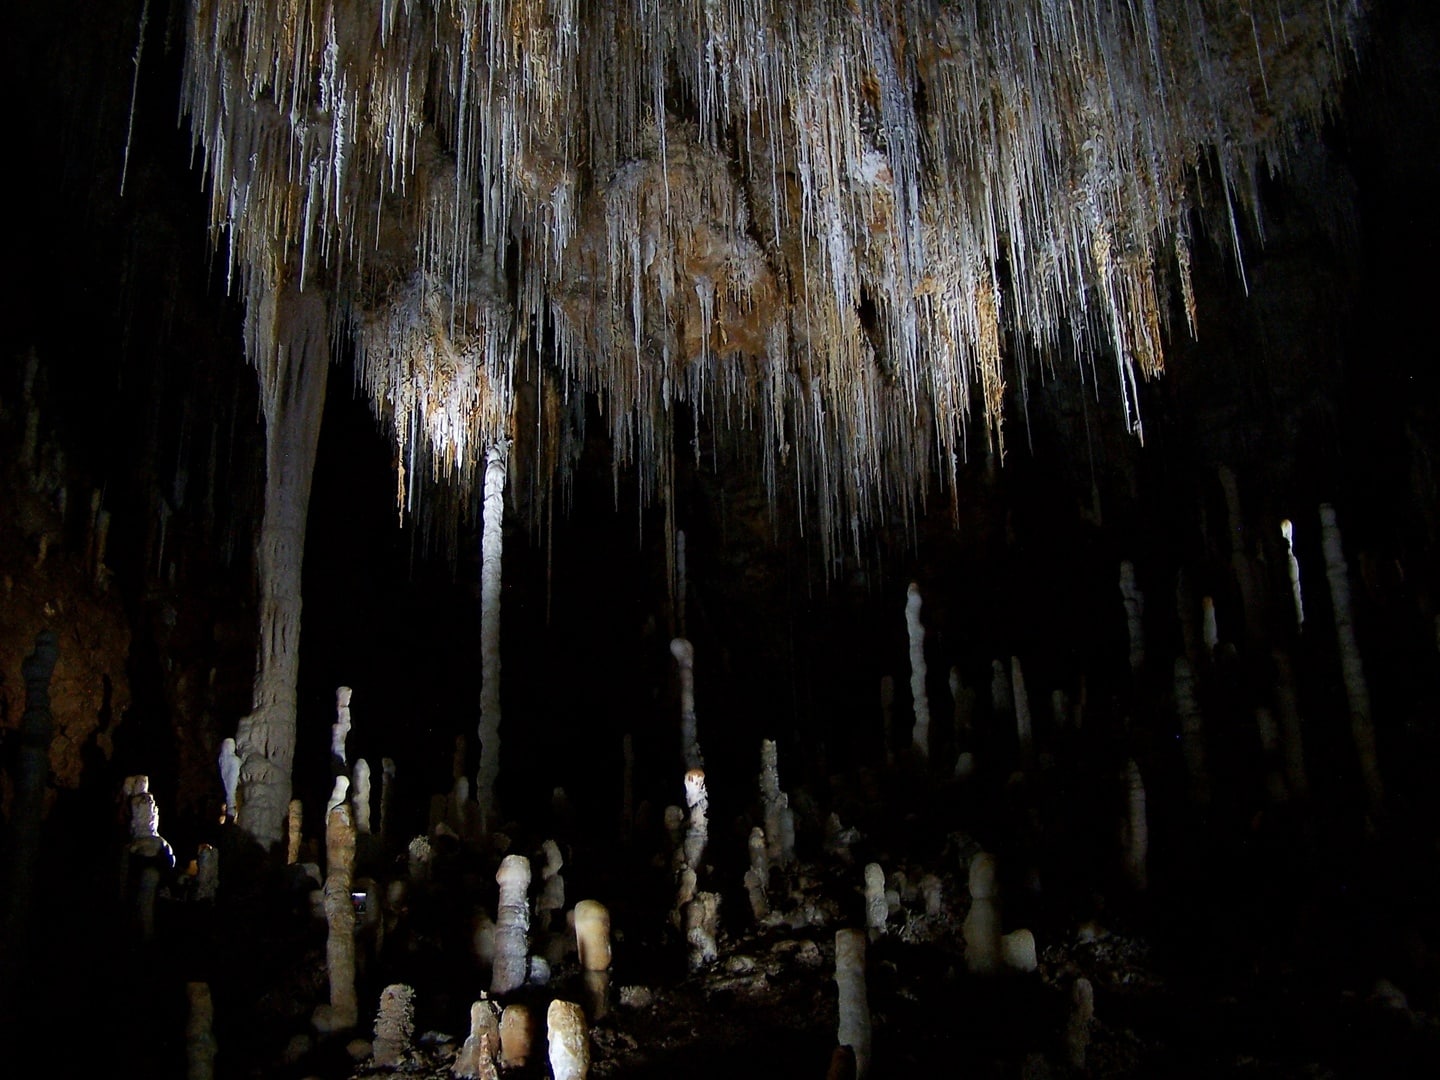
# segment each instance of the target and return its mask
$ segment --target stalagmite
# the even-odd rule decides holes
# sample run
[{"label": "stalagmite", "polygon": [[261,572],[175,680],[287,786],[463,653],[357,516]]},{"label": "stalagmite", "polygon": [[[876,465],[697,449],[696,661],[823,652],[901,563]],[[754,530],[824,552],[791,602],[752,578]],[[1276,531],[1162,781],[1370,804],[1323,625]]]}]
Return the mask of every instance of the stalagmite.
[{"label": "stalagmite", "polygon": [[238,817],[236,798],[240,772],[240,760],[236,752],[236,744],[234,738],[227,738],[222,741],[218,757],[218,763],[225,799],[224,812],[227,820],[232,821]]},{"label": "stalagmite", "polygon": [[610,915],[605,906],[598,901],[586,899],[579,902],[574,908],[574,925],[576,937],[578,959],[582,969],[588,971],[605,971],[611,966]]},{"label": "stalagmite", "polygon": [[407,851],[407,873],[410,881],[419,883],[430,880],[435,851],[427,837],[417,836],[409,843]]},{"label": "stalagmite", "polygon": [[289,802],[287,809],[287,865],[293,865],[299,861],[303,840],[303,804],[301,800],[293,799]]},{"label": "stalagmite", "polygon": [[396,769],[395,762],[390,757],[383,757],[382,764],[381,807],[379,840],[382,849],[388,847],[391,835],[393,798]]},{"label": "stalagmite", "polygon": [[147,943],[153,940],[155,933],[155,904],[162,876],[175,868],[175,858],[172,847],[159,833],[159,811],[154,795],[146,791],[131,796],[131,840],[127,848],[127,876],[131,881],[134,920],[141,941]]},{"label": "stalagmite", "polygon": [[787,794],[781,790],[778,773],[778,749],[774,740],[764,739],[761,745],[761,764],[759,783],[767,851],[771,868],[787,868],[794,859],[794,821]]},{"label": "stalagmite", "polygon": [[382,1068],[394,1068],[403,1065],[410,1051],[414,1030],[413,988],[404,984],[390,984],[382,991],[374,1027],[373,1064]]},{"label": "stalagmite", "polygon": [[694,651],[690,642],[682,638],[675,638],[670,645],[670,651],[676,662],[679,676],[681,723],[681,744],[683,761],[687,770],[703,769],[703,758],[698,741],[698,732],[695,708],[694,673]]},{"label": "stalagmite", "polygon": [[526,982],[529,941],[529,909],[527,894],[531,879],[531,868],[527,858],[512,854],[503,859],[496,875],[499,892],[496,926],[496,949],[490,991],[492,996],[501,997],[519,988]]},{"label": "stalagmite", "polygon": [[719,916],[720,896],[714,892],[696,892],[693,899],[685,905],[683,913],[683,927],[689,948],[689,966],[692,971],[698,971],[712,963],[718,958]]},{"label": "stalagmite", "polygon": [[1174,695],[1176,712],[1179,720],[1182,750],[1188,777],[1189,799],[1198,806],[1208,805],[1211,795],[1206,756],[1204,722],[1196,697],[1194,671],[1188,659],[1179,656],[1174,662]]},{"label": "stalagmite", "polygon": [[840,1046],[849,1046],[854,1053],[857,1079],[868,1075],[871,1055],[871,1021],[866,984],[866,936],[863,931],[851,929],[837,931],[835,938],[835,980],[838,992],[838,1018],[837,1041]]},{"label": "stalagmite", "polygon": [[218,1049],[213,1031],[214,1009],[209,983],[191,981],[186,985],[188,1008],[186,1027],[186,1080],[213,1080],[215,1073],[214,1065]]},{"label": "stalagmite", "polygon": [[1129,560],[1121,560],[1119,584],[1125,610],[1129,645],[1129,664],[1132,675],[1139,672],[1143,665],[1145,646],[1143,623],[1144,599],[1136,580],[1134,564]]},{"label": "stalagmite", "polygon": [[313,1020],[315,1028],[323,1033],[342,1031],[354,1027],[359,1019],[355,981],[355,912],[352,897],[353,873],[356,839],[352,810],[348,802],[342,801],[328,811],[326,822],[326,878],[324,888],[324,908],[328,929],[326,956],[330,995],[329,1003],[316,1008]]},{"label": "stalagmite", "polygon": [[747,842],[747,848],[749,863],[749,873],[753,874],[761,889],[768,889],[770,882],[770,865],[766,835],[763,829],[757,826],[751,828]]},{"label": "stalagmite", "polygon": [[319,289],[301,290],[299,281],[262,276],[258,271],[249,283],[245,331],[247,354],[258,372],[265,425],[266,463],[264,509],[257,546],[260,642],[250,714],[240,720],[235,738],[241,763],[238,825],[267,849],[280,843],[291,793],[291,772],[295,748],[302,570],[306,520],[328,370],[330,317],[323,293]]},{"label": "stalagmite", "polygon": [[930,749],[930,710],[926,685],[927,669],[924,651],[925,631],[920,619],[920,614],[922,602],[918,584],[913,582],[908,586],[905,613],[908,638],[911,673],[910,683],[915,717],[912,732],[912,748],[922,762],[928,761]]},{"label": "stalagmite", "polygon": [[1299,563],[1295,553],[1293,522],[1288,518],[1281,521],[1280,530],[1285,549],[1288,577],[1291,589],[1296,631],[1303,632],[1305,617],[1301,584]]},{"label": "stalagmite", "polygon": [[499,1014],[494,1003],[484,998],[473,1003],[470,1010],[470,1025],[467,1037],[451,1068],[452,1075],[463,1080],[500,1080],[495,1058],[499,1055],[501,1043]]},{"label": "stalagmite", "polygon": [[886,893],[886,882],[883,868],[877,863],[866,864],[864,871],[864,893],[867,931],[872,942],[885,934],[889,911],[889,903]]},{"label": "stalagmite", "polygon": [[893,675],[885,674],[880,681],[880,702],[882,721],[882,737],[886,767],[893,767],[895,763],[893,726],[894,722],[893,714],[894,710],[895,688]]},{"label": "stalagmite", "polygon": [[339,686],[336,691],[336,721],[332,724],[331,737],[331,756],[336,767],[342,769],[348,765],[346,745],[347,736],[352,727],[352,722],[350,705],[353,691],[349,686]]},{"label": "stalagmite", "polygon": [[694,767],[685,774],[685,795],[689,814],[683,849],[685,862],[698,874],[702,872],[705,850],[708,843],[708,796],[704,771]]},{"label": "stalagmite", "polygon": [[368,836],[371,832],[371,797],[370,768],[365,758],[356,759],[353,769],[353,778],[351,786],[351,801],[354,808],[357,833]]},{"label": "stalagmite", "polygon": [[1027,691],[1020,662],[1018,656],[1011,656],[1011,681],[1014,697],[1014,710],[1018,743],[1022,767],[1028,770],[1034,767],[1035,750],[1032,718]]},{"label": "stalagmite", "polygon": [[542,933],[548,930],[555,913],[565,909],[565,882],[562,874],[563,860],[559,847],[553,839],[547,839],[542,844],[544,863],[541,872],[542,885],[535,904],[536,913],[534,929]]},{"label": "stalagmite", "polygon": [[971,906],[962,926],[965,943],[965,960],[967,968],[972,974],[989,975],[998,970],[1002,961],[1000,920],[995,856],[983,852],[975,855],[971,861],[968,873],[968,884],[971,900]]},{"label": "stalagmite", "polygon": [[765,888],[758,874],[752,869],[746,869],[743,878],[743,882],[752,916],[757,925],[762,924],[769,917],[770,911],[768,899]]},{"label": "stalagmite", "polygon": [[967,752],[972,736],[975,695],[973,688],[966,686],[961,677],[958,667],[952,666],[949,672],[948,683],[953,705],[952,723],[954,740],[957,754]]},{"label": "stalagmite", "polygon": [[583,1011],[578,1004],[557,999],[550,1003],[546,1016],[548,1037],[549,1059],[553,1080],[586,1080],[590,1066],[589,1035]]},{"label": "stalagmite", "polygon": [[509,444],[499,440],[486,450],[482,510],[481,627],[481,661],[482,681],[479,724],[480,758],[475,791],[481,831],[488,837],[499,820],[496,790],[499,767],[501,712],[501,654],[500,650],[504,492],[507,475]]},{"label": "stalagmite", "polygon": [[1069,1064],[1074,1070],[1083,1071],[1086,1066],[1086,1058],[1091,1036],[1091,1029],[1094,1016],[1093,986],[1087,978],[1079,977],[1073,985],[1071,1005],[1067,1022],[1065,1039]]},{"label": "stalagmite", "polygon": [[1323,550],[1332,602],[1336,635],[1350,718],[1351,732],[1359,760],[1361,776],[1371,816],[1378,815],[1383,807],[1384,789],[1378,764],[1370,698],[1355,633],[1347,566],[1335,511],[1330,504],[1322,504],[1319,509]]},{"label": "stalagmite", "polygon": [[219,851],[214,845],[202,843],[197,850],[195,898],[197,902],[214,902],[217,896],[219,880]]},{"label": "stalagmite", "polygon": [[582,971],[586,997],[586,1011],[592,1020],[601,1020],[608,1013],[609,971],[612,958],[610,940],[610,915],[604,905],[594,900],[583,900],[575,906],[573,914],[578,958]]},{"label": "stalagmite", "polygon": [[1126,762],[1127,816],[1124,834],[1123,864],[1126,878],[1134,890],[1143,891],[1148,887],[1148,823],[1145,786],[1138,766],[1132,757]]},{"label": "stalagmite", "polygon": [[500,1020],[501,1064],[504,1069],[524,1068],[532,1055],[536,1037],[534,1016],[528,1006],[521,1004],[512,1004],[504,1007]]},{"label": "stalagmite", "polygon": [[1278,648],[1272,654],[1275,676],[1275,697],[1280,725],[1286,784],[1291,795],[1298,800],[1308,798],[1308,779],[1304,756],[1302,723],[1297,700],[1297,691],[1288,653]]},{"label": "stalagmite", "polygon": [[1001,955],[1005,966],[1016,971],[1028,973],[1036,971],[1038,967],[1038,956],[1033,932],[1027,929],[1020,929],[1001,936]]}]

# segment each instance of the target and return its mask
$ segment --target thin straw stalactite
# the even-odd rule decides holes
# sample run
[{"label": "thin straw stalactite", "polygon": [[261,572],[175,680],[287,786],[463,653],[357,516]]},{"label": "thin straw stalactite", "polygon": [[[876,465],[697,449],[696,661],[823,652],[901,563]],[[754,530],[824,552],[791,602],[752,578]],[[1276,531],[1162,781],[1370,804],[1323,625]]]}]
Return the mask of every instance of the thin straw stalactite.
[{"label": "thin straw stalactite", "polygon": [[472,483],[486,447],[511,436],[518,382],[540,369],[567,401],[593,394],[609,429],[618,467],[638,464],[642,491],[653,491],[679,407],[705,417],[718,439],[754,440],[770,496],[791,477],[830,545],[893,513],[908,520],[934,475],[951,484],[974,424],[1003,459],[1006,394],[1036,358],[1071,353],[1104,370],[1128,428],[1139,436],[1138,384],[1163,373],[1172,305],[1197,332],[1190,257],[1197,228],[1223,239],[1237,256],[1260,178],[1283,167],[1288,148],[1332,109],[1360,21],[1359,0],[1284,0],[1252,5],[1210,0],[624,0],[384,0],[192,0],[182,101],[209,182],[212,230],[251,302],[290,277],[331,292],[355,343],[360,383],[397,438],[402,508],[414,496],[416,473]]}]

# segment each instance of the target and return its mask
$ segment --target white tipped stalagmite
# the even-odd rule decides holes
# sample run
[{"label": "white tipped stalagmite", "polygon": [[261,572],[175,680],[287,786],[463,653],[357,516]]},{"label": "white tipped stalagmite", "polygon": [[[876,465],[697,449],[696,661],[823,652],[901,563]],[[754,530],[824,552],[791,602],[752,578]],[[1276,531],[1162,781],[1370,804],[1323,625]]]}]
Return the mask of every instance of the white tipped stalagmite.
[{"label": "white tipped stalagmite", "polygon": [[905,614],[909,644],[909,652],[911,672],[910,684],[914,709],[914,724],[912,730],[912,748],[923,762],[928,760],[930,749],[930,710],[926,686],[927,669],[924,651],[925,631],[920,619],[922,601],[918,584],[913,582],[908,586]]},{"label": "white tipped stalagmite", "polygon": [[838,930],[835,937],[835,977],[838,993],[838,1018],[837,1041],[840,1046],[849,1046],[855,1055],[857,1080],[868,1075],[871,1056],[871,1021],[866,983],[866,933],[855,929]]},{"label": "white tipped stalagmite", "polygon": [[590,1063],[589,1038],[584,1012],[578,1004],[557,999],[550,1003],[546,1016],[548,1036],[549,1060],[554,1080],[583,1080],[587,1077]]},{"label": "white tipped stalagmite", "polygon": [[339,686],[336,691],[336,721],[332,724],[331,741],[331,756],[342,766],[348,764],[346,744],[347,737],[352,727],[352,719],[350,705],[353,691],[349,686]]},{"label": "white tipped stalagmite", "polygon": [[1323,503],[1319,509],[1322,534],[1322,544],[1331,596],[1337,641],[1350,718],[1352,738],[1355,744],[1364,788],[1371,814],[1378,813],[1382,809],[1384,790],[1378,763],[1369,692],[1355,634],[1347,565],[1334,507]]},{"label": "white tipped stalagmite", "polygon": [[532,1055],[536,1039],[536,1023],[534,1015],[527,1005],[520,1004],[505,1005],[500,1020],[500,1038],[501,1064],[505,1069],[524,1068]]},{"label": "white tipped stalagmite", "polygon": [[675,638],[670,645],[670,651],[677,664],[680,692],[682,756],[687,770],[703,769],[703,758],[698,741],[698,732],[695,708],[694,671],[694,650],[690,642],[683,638]]},{"label": "white tipped stalagmite", "polygon": [[612,959],[610,939],[610,915],[604,905],[594,900],[583,900],[575,906],[573,916],[578,958],[583,973],[587,1000],[587,1010],[590,1016],[597,1020],[606,1015],[608,1003],[609,971]]},{"label": "white tipped stalagmite", "polygon": [[564,863],[558,844],[551,838],[542,842],[542,853],[545,861],[541,871],[542,883],[535,905],[535,930],[542,933],[548,930],[555,913],[565,909],[565,881],[561,873]]},{"label": "white tipped stalagmite", "polygon": [[326,879],[324,887],[324,910],[328,926],[327,949],[330,1001],[316,1009],[313,1023],[320,1032],[337,1032],[354,1027],[358,1019],[358,1005],[355,983],[355,913],[352,890],[356,836],[351,807],[348,802],[342,801],[328,812],[326,822]]},{"label": "white tipped stalagmite", "polygon": [[499,892],[495,938],[495,956],[492,968],[491,995],[499,997],[517,989],[526,982],[529,941],[529,908],[527,894],[531,878],[531,869],[527,858],[511,854],[503,859],[496,876]]},{"label": "white tipped stalagmite", "polygon": [[1143,665],[1145,647],[1143,623],[1144,599],[1137,583],[1134,564],[1129,560],[1121,560],[1119,584],[1125,610],[1129,645],[1129,663],[1132,674],[1138,672]]},{"label": "white tipped stalagmite", "polygon": [[691,971],[697,971],[715,962],[718,956],[719,918],[720,896],[712,892],[697,892],[683,908],[683,927],[689,947],[689,962]]},{"label": "white tipped stalagmite", "polygon": [[332,792],[327,802],[326,809],[327,815],[338,806],[347,801],[350,785],[350,780],[348,776],[341,775],[334,778]]},{"label": "white tipped stalagmite", "polygon": [[1137,891],[1144,891],[1148,886],[1148,822],[1145,790],[1142,776],[1136,762],[1131,758],[1126,765],[1127,801],[1127,815],[1124,840],[1124,867],[1126,878]]},{"label": "white tipped stalagmite", "polygon": [[482,680],[479,723],[480,757],[476,786],[480,829],[488,836],[498,820],[496,785],[499,769],[501,709],[500,683],[501,673],[500,636],[504,499],[504,488],[507,474],[508,444],[501,440],[487,449],[482,501],[481,654]]}]

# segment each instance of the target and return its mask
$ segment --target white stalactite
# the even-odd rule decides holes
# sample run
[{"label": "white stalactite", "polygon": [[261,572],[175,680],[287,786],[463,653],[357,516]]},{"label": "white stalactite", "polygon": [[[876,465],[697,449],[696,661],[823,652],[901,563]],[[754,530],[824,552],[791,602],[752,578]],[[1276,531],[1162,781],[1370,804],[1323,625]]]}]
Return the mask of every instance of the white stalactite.
[{"label": "white stalactite", "polygon": [[1334,508],[1328,504],[1322,504],[1319,509],[1322,534],[1322,544],[1333,608],[1336,635],[1349,711],[1352,737],[1358,755],[1362,780],[1371,814],[1378,814],[1383,807],[1384,789],[1378,763],[1370,699],[1362,661],[1355,633],[1348,574],[1341,536]]},{"label": "white stalactite", "polygon": [[1299,563],[1295,554],[1293,522],[1288,518],[1281,521],[1280,526],[1281,535],[1285,546],[1285,554],[1290,585],[1297,633],[1303,632],[1305,617]]},{"label": "white stalactite", "polygon": [[682,757],[687,770],[703,769],[703,758],[698,740],[698,732],[695,707],[694,670],[694,652],[692,644],[684,638],[674,638],[670,644],[670,651],[677,664],[680,691],[681,735]]},{"label": "white stalactite", "polygon": [[908,586],[905,615],[909,644],[909,653],[911,673],[910,684],[914,709],[914,723],[912,731],[912,748],[922,762],[928,761],[930,750],[930,711],[926,686],[927,669],[924,651],[925,631],[920,619],[922,600],[918,584],[913,582]]},{"label": "white stalactite", "polygon": [[346,745],[347,736],[352,727],[352,721],[350,705],[353,691],[349,686],[339,686],[336,692],[336,721],[332,724],[331,741],[331,755],[341,766],[348,765]]},{"label": "white stalactite", "polygon": [[475,792],[479,810],[480,827],[487,837],[498,822],[496,787],[499,770],[501,711],[501,611],[504,492],[507,474],[508,444],[502,441],[492,445],[487,449],[482,504],[481,630],[481,659],[482,679],[479,728],[480,758]]}]

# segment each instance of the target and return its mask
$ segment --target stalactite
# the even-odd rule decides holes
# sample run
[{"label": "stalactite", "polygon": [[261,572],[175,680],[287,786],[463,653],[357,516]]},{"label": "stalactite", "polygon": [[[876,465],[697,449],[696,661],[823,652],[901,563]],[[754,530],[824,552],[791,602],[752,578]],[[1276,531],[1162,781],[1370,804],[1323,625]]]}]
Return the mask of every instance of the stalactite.
[{"label": "stalactite", "polygon": [[921,595],[917,584],[912,582],[908,587],[905,613],[908,637],[911,674],[910,682],[914,711],[911,746],[921,763],[928,762],[930,749],[930,710],[926,685],[927,669],[924,651],[925,631],[920,619]]},{"label": "stalactite", "polygon": [[[1114,356],[1108,387],[1130,432],[1142,434],[1137,382],[1163,371],[1172,290],[1193,334],[1198,320],[1189,266],[1195,225],[1238,248],[1239,223],[1256,213],[1257,178],[1281,167],[1297,131],[1317,128],[1337,99],[1361,15],[1359,0],[1308,0],[1242,7],[1189,0],[1045,2],[836,4],[579,5],[567,0],[514,4],[287,5],[264,0],[191,4],[181,101],[209,181],[211,224],[232,276],[245,284],[292,260],[301,285],[322,284],[344,300],[362,385],[395,432],[402,513],[425,472],[468,480],[484,447],[507,435],[517,369],[542,358],[555,382],[600,397],[619,464],[639,462],[641,492],[658,493],[673,466],[675,405],[726,403],[730,427],[756,438],[770,494],[787,458],[818,516],[826,548],[924,497],[929,464],[950,482],[978,418],[988,452],[1003,460],[1006,388],[1029,356],[1075,337],[1076,354]],[[553,356],[535,331],[553,325]],[[1220,197],[1199,197],[1212,177]]]},{"label": "stalactite", "polygon": [[695,706],[694,669],[694,650],[690,642],[682,638],[676,638],[670,642],[670,651],[676,662],[679,679],[681,724],[681,740],[682,758],[687,770],[703,769],[703,758],[698,739],[698,731]]},{"label": "stalactite", "polygon": [[1355,632],[1347,566],[1335,510],[1330,504],[1322,504],[1319,509],[1323,551],[1331,596],[1336,635],[1350,719],[1351,733],[1356,748],[1368,809],[1373,817],[1383,810],[1384,790],[1377,758],[1370,697]]},{"label": "stalactite", "polygon": [[480,758],[476,787],[481,829],[488,837],[498,819],[496,785],[499,769],[501,710],[500,680],[501,676],[500,636],[504,494],[507,470],[508,447],[504,442],[491,445],[486,454],[482,511],[481,623],[481,657],[482,679],[479,732]]}]

